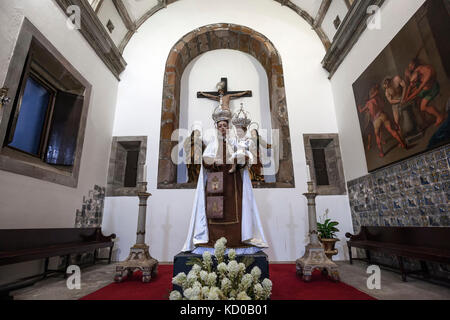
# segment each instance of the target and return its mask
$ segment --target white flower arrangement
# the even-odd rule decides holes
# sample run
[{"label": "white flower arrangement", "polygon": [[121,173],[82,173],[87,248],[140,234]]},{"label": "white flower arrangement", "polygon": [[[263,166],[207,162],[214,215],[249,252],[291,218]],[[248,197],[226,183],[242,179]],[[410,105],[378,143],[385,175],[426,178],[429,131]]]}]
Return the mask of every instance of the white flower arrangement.
[{"label": "white flower arrangement", "polygon": [[246,264],[236,262],[236,251],[232,249],[229,250],[227,260],[225,256],[227,239],[221,238],[216,243],[214,247],[214,255],[217,260],[217,267],[214,267],[212,254],[206,251],[202,257],[203,259],[196,262],[188,274],[180,273],[172,279],[172,283],[181,287],[183,291],[183,294],[176,290],[171,292],[169,299],[172,300],[266,300],[270,298],[272,290],[272,283],[269,279],[265,279],[261,282],[261,271],[258,267],[254,267],[248,275],[246,272]]}]

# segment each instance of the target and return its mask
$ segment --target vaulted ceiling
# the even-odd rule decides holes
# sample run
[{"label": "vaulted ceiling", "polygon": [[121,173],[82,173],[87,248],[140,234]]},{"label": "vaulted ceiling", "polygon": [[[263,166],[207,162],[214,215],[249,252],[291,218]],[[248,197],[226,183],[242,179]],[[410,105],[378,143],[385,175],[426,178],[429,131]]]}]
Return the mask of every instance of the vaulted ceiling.
[{"label": "vaulted ceiling", "polygon": [[[112,0],[128,31],[126,35],[118,45],[120,51],[122,52],[133,35],[136,31],[147,19],[151,18],[154,14],[179,0]],[[322,28],[322,22],[330,7],[332,0],[273,0],[290,9],[297,13],[303,19],[307,21],[316,32],[327,50],[330,45],[330,40]],[[90,0],[100,7],[102,4],[102,0]],[[353,0],[341,0],[348,4]]]}]

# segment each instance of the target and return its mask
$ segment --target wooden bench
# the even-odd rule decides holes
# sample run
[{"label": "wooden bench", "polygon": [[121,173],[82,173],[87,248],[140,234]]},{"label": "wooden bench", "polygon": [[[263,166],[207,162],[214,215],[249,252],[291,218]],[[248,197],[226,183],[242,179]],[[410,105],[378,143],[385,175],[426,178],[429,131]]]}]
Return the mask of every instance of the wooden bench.
[{"label": "wooden bench", "polygon": [[[114,244],[115,234],[108,236],[103,235],[100,228],[65,228],[63,229],[0,229],[0,266],[24,262],[41,259],[45,259],[44,269],[44,273],[23,279],[0,287],[0,294],[4,294],[22,287],[32,284],[36,282],[35,278],[45,278],[48,274],[57,272],[65,274],[70,262],[70,255],[90,252],[94,252],[93,265],[99,260],[107,260],[110,264]],[[60,270],[48,270],[49,258],[58,256],[66,256],[66,262],[65,268]],[[108,258],[98,258],[98,249],[103,248],[110,248]]]},{"label": "wooden bench", "polygon": [[[450,227],[390,227],[362,226],[359,234],[357,236],[346,232],[346,237],[350,239],[347,243],[349,252],[350,263],[353,264],[352,251],[352,247],[360,248],[365,250],[367,263],[371,263],[370,251],[375,251],[382,252],[391,255],[396,256],[399,266],[403,281],[406,281],[407,274],[416,273],[420,273],[427,277],[429,277],[426,261],[446,264],[450,264]],[[404,267],[404,258],[410,258],[419,260],[421,264],[421,270],[415,271],[407,271]]]}]

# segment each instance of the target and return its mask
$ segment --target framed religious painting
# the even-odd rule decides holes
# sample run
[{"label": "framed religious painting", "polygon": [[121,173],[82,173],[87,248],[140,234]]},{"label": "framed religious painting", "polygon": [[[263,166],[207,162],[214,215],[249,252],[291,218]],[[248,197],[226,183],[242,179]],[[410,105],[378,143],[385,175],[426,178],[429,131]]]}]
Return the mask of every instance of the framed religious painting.
[{"label": "framed religious painting", "polygon": [[450,106],[450,42],[448,36],[450,28],[450,0],[438,1],[428,0],[422,6],[354,83],[353,88],[364,146],[367,165],[369,172],[446,144],[450,143],[450,124],[448,115]]}]

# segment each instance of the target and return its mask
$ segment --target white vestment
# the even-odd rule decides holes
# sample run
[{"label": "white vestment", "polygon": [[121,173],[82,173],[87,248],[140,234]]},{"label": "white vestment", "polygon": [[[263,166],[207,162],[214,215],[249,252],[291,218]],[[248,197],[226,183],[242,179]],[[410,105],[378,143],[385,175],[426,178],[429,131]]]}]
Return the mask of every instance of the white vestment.
[{"label": "white vestment", "polygon": [[[256,202],[254,198],[252,185],[247,167],[245,167],[241,172],[243,184],[242,205],[242,230],[241,234],[243,243],[261,248],[266,248],[268,247],[262,226]],[[207,174],[202,166],[198,181],[192,212],[188,235],[182,250],[184,252],[189,252],[195,249],[198,244],[205,244],[209,242],[208,223],[206,215],[205,193],[205,189],[207,178]],[[218,140],[216,137],[206,148],[203,156],[215,159],[218,151]]]}]

